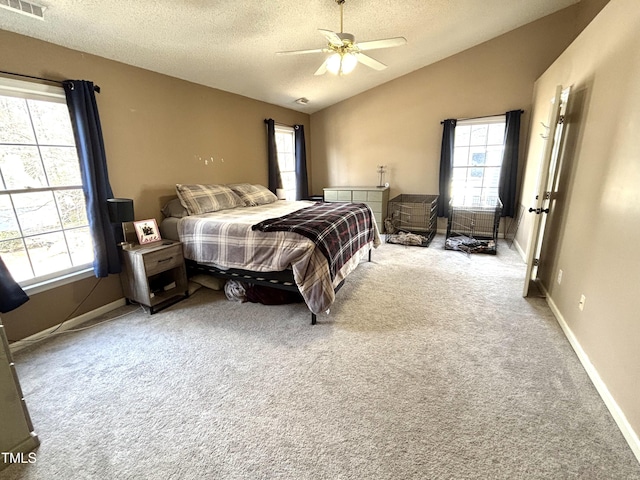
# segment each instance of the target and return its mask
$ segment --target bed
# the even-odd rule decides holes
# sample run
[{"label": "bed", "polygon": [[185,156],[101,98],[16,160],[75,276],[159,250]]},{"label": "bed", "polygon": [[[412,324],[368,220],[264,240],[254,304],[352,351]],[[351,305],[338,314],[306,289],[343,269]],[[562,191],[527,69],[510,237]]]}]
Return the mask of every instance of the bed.
[{"label": "bed", "polygon": [[[163,208],[164,219],[160,226],[162,237],[182,241],[188,271],[192,274],[205,272],[214,276],[299,292],[311,312],[312,324],[316,323],[317,314],[328,311],[345,279],[372,250],[380,244],[379,231],[369,207],[364,204],[329,204],[307,201],[279,201],[270,191],[258,185],[235,184],[227,186],[216,186],[214,206],[208,204],[211,200],[211,186],[177,185],[178,198]],[[311,228],[315,221],[324,225],[320,238],[315,238]],[[240,201],[230,195],[226,188],[237,195]]]}]

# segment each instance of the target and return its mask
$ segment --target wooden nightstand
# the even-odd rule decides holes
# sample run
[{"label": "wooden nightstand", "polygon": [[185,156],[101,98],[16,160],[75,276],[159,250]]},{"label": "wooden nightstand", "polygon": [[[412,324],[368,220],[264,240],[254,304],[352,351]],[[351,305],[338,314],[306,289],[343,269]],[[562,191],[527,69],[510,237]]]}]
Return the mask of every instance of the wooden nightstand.
[{"label": "wooden nightstand", "polygon": [[124,294],[128,301],[134,301],[149,308],[151,314],[174,303],[188,297],[188,284],[181,243],[174,241],[163,241],[149,245],[138,245],[121,251],[123,268],[121,279]]}]

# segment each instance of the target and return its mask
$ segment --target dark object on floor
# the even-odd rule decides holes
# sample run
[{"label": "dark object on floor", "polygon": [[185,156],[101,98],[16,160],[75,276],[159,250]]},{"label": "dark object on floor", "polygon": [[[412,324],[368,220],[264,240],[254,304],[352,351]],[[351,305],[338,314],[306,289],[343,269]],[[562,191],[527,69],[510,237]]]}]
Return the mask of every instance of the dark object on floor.
[{"label": "dark object on floor", "polygon": [[255,285],[249,284],[246,289],[246,298],[248,302],[259,303],[266,305],[277,305],[303,302],[303,299],[299,292],[289,291],[262,285]]}]

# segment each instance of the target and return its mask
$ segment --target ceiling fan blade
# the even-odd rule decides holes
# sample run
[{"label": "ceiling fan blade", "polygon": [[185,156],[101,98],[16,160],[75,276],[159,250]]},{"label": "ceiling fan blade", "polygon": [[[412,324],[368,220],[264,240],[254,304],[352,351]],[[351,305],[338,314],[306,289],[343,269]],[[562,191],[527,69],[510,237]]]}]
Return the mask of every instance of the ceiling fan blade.
[{"label": "ceiling fan blade", "polygon": [[328,30],[322,29],[318,29],[324,37],[328,40],[331,45],[340,46],[343,44],[342,40],[335,32]]},{"label": "ceiling fan blade", "polygon": [[376,70],[383,70],[387,68],[387,66],[381,62],[370,57],[362,53],[354,53],[359,62],[367,66]]},{"label": "ceiling fan blade", "polygon": [[316,76],[322,75],[326,73],[327,69],[327,64],[326,59],[316,71],[314,74]]},{"label": "ceiling fan blade", "polygon": [[304,50],[284,51],[276,52],[276,55],[296,55],[300,54],[317,53],[325,52],[328,50],[323,48],[324,49],[312,49]]},{"label": "ceiling fan blade", "polygon": [[395,38],[382,39],[362,42],[358,42],[357,45],[358,48],[363,51],[377,49],[386,48],[404,45],[408,42],[404,37],[393,37]]}]

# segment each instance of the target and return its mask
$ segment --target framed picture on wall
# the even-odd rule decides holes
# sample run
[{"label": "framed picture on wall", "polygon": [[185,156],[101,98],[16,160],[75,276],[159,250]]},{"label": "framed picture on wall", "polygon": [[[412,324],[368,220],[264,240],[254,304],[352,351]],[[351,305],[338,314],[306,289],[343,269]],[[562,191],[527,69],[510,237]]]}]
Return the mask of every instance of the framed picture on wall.
[{"label": "framed picture on wall", "polygon": [[134,228],[140,245],[143,245],[161,241],[162,239],[159,232],[158,226],[155,219],[146,219],[148,220],[137,221],[133,222]]}]

